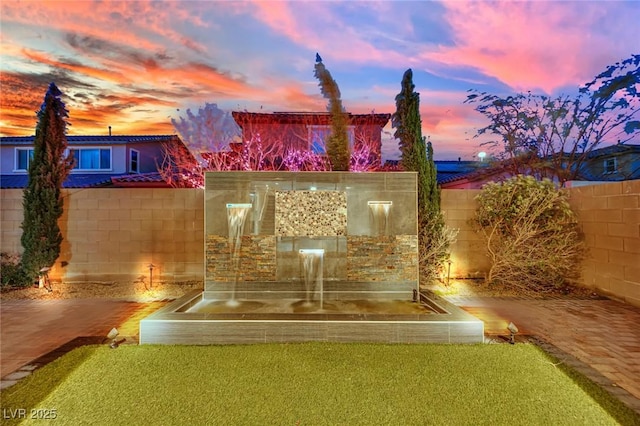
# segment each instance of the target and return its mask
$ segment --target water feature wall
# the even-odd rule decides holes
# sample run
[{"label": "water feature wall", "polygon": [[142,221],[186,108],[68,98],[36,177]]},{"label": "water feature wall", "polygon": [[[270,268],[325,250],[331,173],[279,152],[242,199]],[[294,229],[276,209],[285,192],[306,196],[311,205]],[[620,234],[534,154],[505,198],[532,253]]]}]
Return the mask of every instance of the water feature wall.
[{"label": "water feature wall", "polygon": [[205,239],[206,267],[204,291],[194,291],[170,303],[140,322],[140,344],[207,344],[321,341],[407,343],[478,343],[483,341],[483,322],[443,300],[434,300],[418,292],[414,300],[414,291],[418,290],[417,193],[416,173],[276,172],[213,172],[205,176]]},{"label": "water feature wall", "polygon": [[[364,291],[369,297],[410,298],[418,285],[417,214],[416,173],[282,172],[209,172],[205,178],[205,225],[206,245],[205,298],[215,299],[281,297],[306,299],[308,280],[301,257],[303,253],[322,253],[323,297],[337,299],[361,298]],[[226,210],[228,205],[243,205],[247,224],[237,240],[230,238],[231,225]]]}]

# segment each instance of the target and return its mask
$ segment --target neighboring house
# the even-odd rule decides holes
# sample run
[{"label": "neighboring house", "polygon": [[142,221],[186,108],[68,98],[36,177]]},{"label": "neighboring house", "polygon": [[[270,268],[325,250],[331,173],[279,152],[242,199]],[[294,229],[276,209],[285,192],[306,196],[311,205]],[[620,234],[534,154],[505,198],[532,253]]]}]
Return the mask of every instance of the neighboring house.
[{"label": "neighboring house", "polygon": [[[311,151],[321,155],[326,154],[326,142],[331,133],[331,114],[322,112],[314,113],[288,112],[256,113],[233,111],[232,116],[242,130],[242,140],[247,141],[259,138],[266,152],[270,152],[283,156],[287,150]],[[347,119],[347,132],[351,149],[357,149],[365,145],[370,149],[371,165],[376,166],[381,166],[381,136],[383,127],[389,122],[391,114],[356,114],[346,113]]]},{"label": "neighboring house", "polygon": [[[626,144],[616,144],[591,151],[582,163],[576,180],[572,181],[607,182],[640,179],[640,145]],[[485,184],[492,181],[501,181],[513,176],[502,163],[495,164],[487,163],[488,167],[460,174],[441,180],[439,174],[438,181],[444,189],[480,189]]]},{"label": "neighboring house", "polygon": [[579,180],[592,181],[616,181],[640,179],[640,145],[628,144],[618,144],[594,150],[590,152],[581,168],[579,176]]},{"label": "neighboring house", "polygon": [[[67,136],[68,149],[75,159],[75,165],[63,186],[68,188],[91,187],[169,187],[158,172],[158,166],[164,159],[163,144],[184,144],[176,135],[121,135],[115,136],[107,135],[105,136]],[[33,155],[34,136],[0,137],[0,188],[23,188],[27,186],[28,177],[27,170]]]},{"label": "neighboring house", "polygon": [[494,168],[486,163],[487,166],[475,170],[453,175],[438,181],[442,189],[480,189],[487,183],[493,181],[501,181],[510,177],[512,175],[502,169]]},{"label": "neighboring house", "polygon": [[[473,176],[482,170],[488,169],[488,163],[479,161],[464,161],[460,160],[434,160],[437,173],[437,182],[444,188],[450,186],[445,186],[450,182],[464,182],[464,177]],[[386,168],[390,170],[397,170],[399,166],[399,160],[386,160],[384,166]]]}]

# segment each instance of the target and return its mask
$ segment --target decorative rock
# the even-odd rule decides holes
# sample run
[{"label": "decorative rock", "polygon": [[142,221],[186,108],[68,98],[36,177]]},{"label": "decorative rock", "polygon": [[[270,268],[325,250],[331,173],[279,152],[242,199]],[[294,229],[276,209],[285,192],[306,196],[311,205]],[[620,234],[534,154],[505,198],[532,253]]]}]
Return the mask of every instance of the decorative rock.
[{"label": "decorative rock", "polygon": [[275,235],[280,236],[335,236],[346,235],[347,225],[347,209],[346,192],[340,191],[275,191]]}]

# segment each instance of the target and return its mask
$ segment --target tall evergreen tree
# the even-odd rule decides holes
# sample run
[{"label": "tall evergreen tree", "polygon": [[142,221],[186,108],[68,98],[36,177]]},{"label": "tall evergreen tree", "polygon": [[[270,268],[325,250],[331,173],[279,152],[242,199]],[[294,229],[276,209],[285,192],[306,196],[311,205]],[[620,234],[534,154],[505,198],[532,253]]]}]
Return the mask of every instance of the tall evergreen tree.
[{"label": "tall evergreen tree", "polygon": [[396,111],[392,116],[392,125],[396,130],[393,136],[398,139],[401,156],[400,165],[406,171],[414,171],[418,173],[418,204],[420,219],[431,211],[439,211],[439,189],[437,185],[435,165],[433,161],[433,152],[430,141],[427,148],[421,129],[421,119],[419,109],[419,93],[414,92],[415,86],[412,80],[412,70],[408,69],[404,74],[401,85],[401,91],[396,97]]},{"label": "tall evergreen tree", "polygon": [[28,167],[28,185],[24,192],[23,199],[24,217],[22,225],[23,232],[21,242],[24,249],[21,266],[27,280],[35,279],[41,268],[52,266],[59,255],[63,238],[57,222],[63,212],[63,199],[61,193],[62,184],[67,177],[73,165],[73,155],[64,156],[67,145],[66,131],[68,112],[61,98],[62,94],[55,84],[51,83],[46,93],[44,101],[37,115],[38,121],[35,134],[33,156]]},{"label": "tall evergreen tree", "polygon": [[314,69],[314,75],[319,81],[321,92],[325,98],[329,99],[328,111],[331,113],[331,123],[332,131],[326,143],[326,151],[330,162],[334,171],[348,171],[350,160],[349,142],[347,130],[347,122],[344,109],[341,100],[341,95],[338,85],[324,65],[320,56],[316,53],[316,63]]},{"label": "tall evergreen tree", "polygon": [[440,188],[437,183],[437,171],[435,163],[433,159],[433,150],[431,142],[427,141],[426,145],[427,159],[427,175],[425,180],[427,203],[428,208],[433,212],[440,212]]},{"label": "tall evergreen tree", "polygon": [[446,232],[443,215],[440,211],[440,189],[437,183],[437,172],[433,157],[433,149],[430,142],[426,142],[421,131],[421,121],[419,109],[419,93],[414,92],[415,86],[412,80],[412,70],[408,69],[404,74],[401,85],[401,91],[396,97],[396,111],[392,116],[392,125],[396,130],[394,135],[398,140],[401,153],[400,165],[406,171],[415,171],[418,175],[418,217],[420,256],[421,269],[428,280],[433,278],[438,270],[448,258],[448,248],[452,232]]}]

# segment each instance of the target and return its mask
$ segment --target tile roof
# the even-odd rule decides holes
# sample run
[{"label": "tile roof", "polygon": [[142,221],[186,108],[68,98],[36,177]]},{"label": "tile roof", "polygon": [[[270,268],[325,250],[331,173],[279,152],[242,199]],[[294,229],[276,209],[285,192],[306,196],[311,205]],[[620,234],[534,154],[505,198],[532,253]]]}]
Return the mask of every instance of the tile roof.
[{"label": "tile roof", "polygon": [[630,144],[617,144],[593,150],[587,155],[587,158],[595,158],[603,156],[610,155],[618,153],[636,153],[640,154],[640,145]]},{"label": "tile roof", "polygon": [[[79,174],[71,173],[63,184],[63,188],[79,188],[98,187],[111,186],[113,174]],[[7,189],[21,189],[26,187],[28,182],[28,174],[15,174],[13,175],[0,175],[0,188]]]},{"label": "tile roof", "polygon": [[[476,161],[441,160],[434,160],[437,172],[437,182],[440,184],[446,183],[472,176],[480,170],[487,168],[489,164]],[[393,167],[399,165],[399,160],[385,160],[385,166]]]},{"label": "tile roof", "polygon": [[153,173],[135,174],[131,174],[116,176],[112,177],[112,183],[116,186],[130,186],[143,187],[147,186],[160,187],[169,187],[165,180],[161,177],[160,173],[152,172]]},{"label": "tile roof", "polygon": [[[293,124],[328,125],[331,121],[331,115],[327,112],[284,112],[262,113],[254,113],[243,111],[233,111],[232,115],[237,124],[242,128],[247,123],[261,124],[270,123]],[[376,124],[384,127],[392,116],[388,113],[356,114],[346,113],[349,124],[354,125]]]},{"label": "tile roof", "polygon": [[[153,142],[159,142],[168,141],[178,136],[174,135],[119,135],[115,136],[101,135],[75,136],[67,136],[67,143],[70,145],[108,145],[129,144]],[[0,145],[33,145],[35,136],[14,136],[0,137]]]}]

